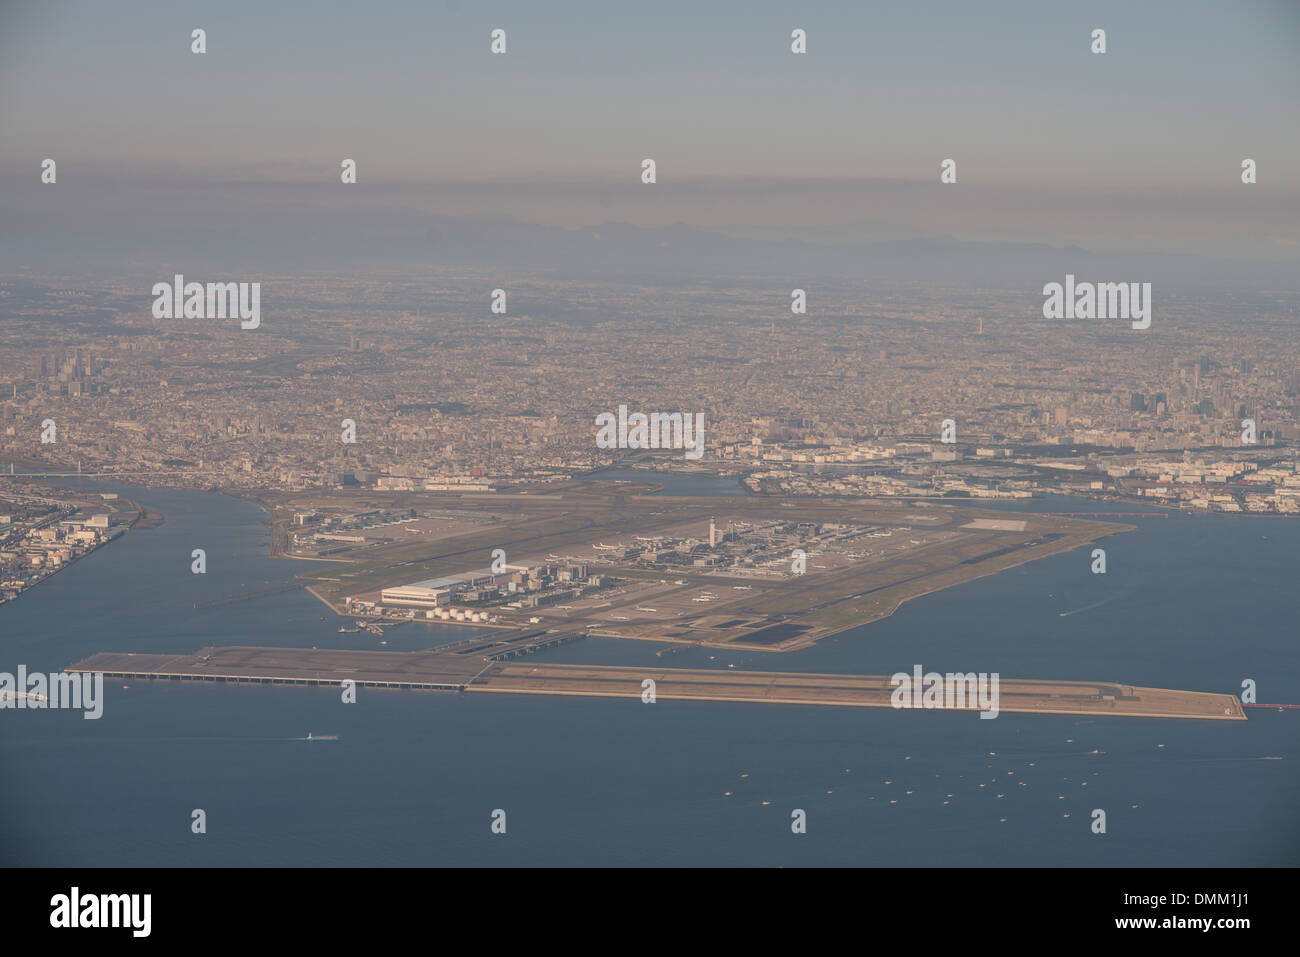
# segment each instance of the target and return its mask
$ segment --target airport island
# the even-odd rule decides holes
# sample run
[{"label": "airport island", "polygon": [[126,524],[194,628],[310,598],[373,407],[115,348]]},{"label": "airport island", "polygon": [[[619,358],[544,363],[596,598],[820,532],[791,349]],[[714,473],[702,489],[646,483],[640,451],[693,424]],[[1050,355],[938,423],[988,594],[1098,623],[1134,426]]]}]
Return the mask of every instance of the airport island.
[{"label": "airport island", "polygon": [[[549,494],[458,491],[431,493],[326,493],[272,507],[273,548],[279,556],[323,560],[322,570],[302,576],[310,591],[338,613],[377,627],[400,622],[444,621],[518,631],[561,630],[611,637],[772,652],[796,651],[829,636],[890,615],[905,601],[1025,563],[1089,545],[1132,526],[1072,517],[1012,513],[926,502],[784,497],[686,497],[661,495],[651,483],[578,481]],[[1089,574],[1089,557],[1080,555],[1080,575]]]},{"label": "airport island", "polygon": [[[316,559],[322,568],[303,577],[312,593],[357,627],[340,627],[367,647],[335,650],[227,646],[183,654],[97,653],[68,669],[126,679],[336,687],[347,680],[367,688],[641,698],[650,680],[657,699],[896,708],[889,676],[535,663],[518,660],[539,650],[591,636],[661,642],[659,657],[686,646],[778,653],[792,651],[893,613],[903,602],[1018,565],[1092,544],[1130,526],[1058,515],[1003,512],[927,502],[665,496],[651,483],[579,481],[549,494],[460,492],[367,494],[327,493],[271,503],[272,549],[280,557]],[[1005,712],[1245,720],[1245,712],[1233,695],[1136,687],[1119,683],[1003,679],[999,707]],[[388,627],[444,622],[481,626],[483,634],[414,653],[373,648]],[[1080,555],[1080,575],[1089,574],[1089,559]],[[975,701],[961,702],[957,710],[976,710]]]}]

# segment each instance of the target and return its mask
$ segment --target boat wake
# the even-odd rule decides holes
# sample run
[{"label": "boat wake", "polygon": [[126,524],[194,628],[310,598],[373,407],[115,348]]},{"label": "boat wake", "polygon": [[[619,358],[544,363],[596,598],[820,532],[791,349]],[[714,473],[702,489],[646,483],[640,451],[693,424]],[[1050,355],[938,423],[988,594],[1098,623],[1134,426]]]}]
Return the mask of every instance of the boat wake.
[{"label": "boat wake", "polygon": [[1068,617],[1077,614],[1096,609],[1117,600],[1122,595],[1116,595],[1096,603],[1079,608],[1059,613],[1057,617]]}]

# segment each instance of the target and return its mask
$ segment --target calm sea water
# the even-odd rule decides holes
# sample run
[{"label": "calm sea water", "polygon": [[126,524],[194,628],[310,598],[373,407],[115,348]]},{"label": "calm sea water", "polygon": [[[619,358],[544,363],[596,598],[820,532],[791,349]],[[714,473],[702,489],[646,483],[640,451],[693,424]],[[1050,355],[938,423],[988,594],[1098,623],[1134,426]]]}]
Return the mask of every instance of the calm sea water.
[{"label": "calm sea water", "polygon": [[[733,704],[359,690],[357,704],[344,705],[336,690],[109,683],[101,720],[59,711],[0,711],[0,860],[7,865],[709,865],[1293,865],[1300,862],[1299,712],[1253,709],[1245,723],[1019,716]],[[1266,518],[1176,515],[1136,522],[1137,531],[1107,539],[1108,575],[1093,576],[1086,548],[909,602],[894,616],[798,653],[780,656],[693,650],[657,659],[658,645],[588,639],[538,655],[546,661],[870,673],[912,669],[998,671],[1002,676],[1094,680],[1234,693],[1253,677],[1262,702],[1300,702],[1296,574],[1300,564],[1300,522]],[[0,670],[58,670],[95,651],[191,652],[208,643],[379,648],[372,636],[337,634],[340,621],[303,591],[195,610],[194,601],[286,583],[308,563],[268,559],[265,514],[253,504],[223,495],[105,485],[165,513],[164,526],[126,535],[0,609]],[[464,635],[466,629],[411,624],[387,631],[387,651],[417,648]],[[689,477],[668,480],[668,494],[738,493],[736,482]],[[1019,506],[1023,510],[1115,510],[1080,500],[1050,499]],[[190,551],[207,549],[208,575],[190,574]],[[189,831],[194,808],[207,811],[207,834]],[[807,834],[791,834],[791,811],[807,813]],[[1107,834],[1089,831],[1096,807],[1107,812]],[[490,833],[493,810],[506,811],[507,834]],[[338,742],[295,741],[308,733],[341,735]]]}]

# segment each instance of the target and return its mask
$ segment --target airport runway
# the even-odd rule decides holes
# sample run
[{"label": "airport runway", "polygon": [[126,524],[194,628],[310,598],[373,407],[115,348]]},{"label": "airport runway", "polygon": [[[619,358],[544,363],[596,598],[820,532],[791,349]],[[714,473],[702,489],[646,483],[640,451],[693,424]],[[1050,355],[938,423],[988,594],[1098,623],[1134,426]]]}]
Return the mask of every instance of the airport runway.
[{"label": "airport runway", "polygon": [[[403,652],[235,647],[207,648],[190,655],[99,653],[69,667],[70,672],[99,672],[114,678],[337,687],[349,679],[359,687],[499,693],[642,698],[646,679],[654,680],[655,699],[891,708],[894,687],[889,676],[816,674],[534,663],[518,657],[568,637],[542,634],[512,641],[491,642],[465,641],[453,648],[419,652]],[[999,712],[1193,719],[1246,720],[1245,712],[1235,695],[1128,686],[1123,684],[1000,678],[998,692]],[[980,702],[973,700],[944,702],[944,707],[960,710],[980,710]]]}]

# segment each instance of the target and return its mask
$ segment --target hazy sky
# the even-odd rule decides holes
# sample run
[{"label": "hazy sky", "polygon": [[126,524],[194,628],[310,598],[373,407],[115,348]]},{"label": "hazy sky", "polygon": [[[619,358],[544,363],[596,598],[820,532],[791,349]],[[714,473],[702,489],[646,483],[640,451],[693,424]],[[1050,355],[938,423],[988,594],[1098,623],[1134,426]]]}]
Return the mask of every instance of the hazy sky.
[{"label": "hazy sky", "polygon": [[[571,227],[616,218],[647,225],[845,227],[875,236],[922,233],[1173,249],[1222,247],[1224,255],[1295,255],[1300,229],[1300,3],[1290,0],[1095,2],[673,2],[238,2],[0,2],[0,207],[26,223],[44,157],[58,161],[59,188],[119,182],[335,184],[343,157],[357,160],[361,187],[479,184],[480,189],[389,192],[395,206],[451,213],[488,213]],[[660,192],[638,182],[644,156],[658,162]],[[1259,163],[1257,186],[1240,185],[1240,162],[1247,156]],[[958,185],[939,185],[939,163],[957,160]],[[489,53],[489,32],[507,30],[508,54]],[[790,53],[790,30],[807,30],[808,54]],[[207,54],[190,53],[190,31],[207,30]],[[1106,29],[1108,53],[1090,53],[1092,29]]]}]

